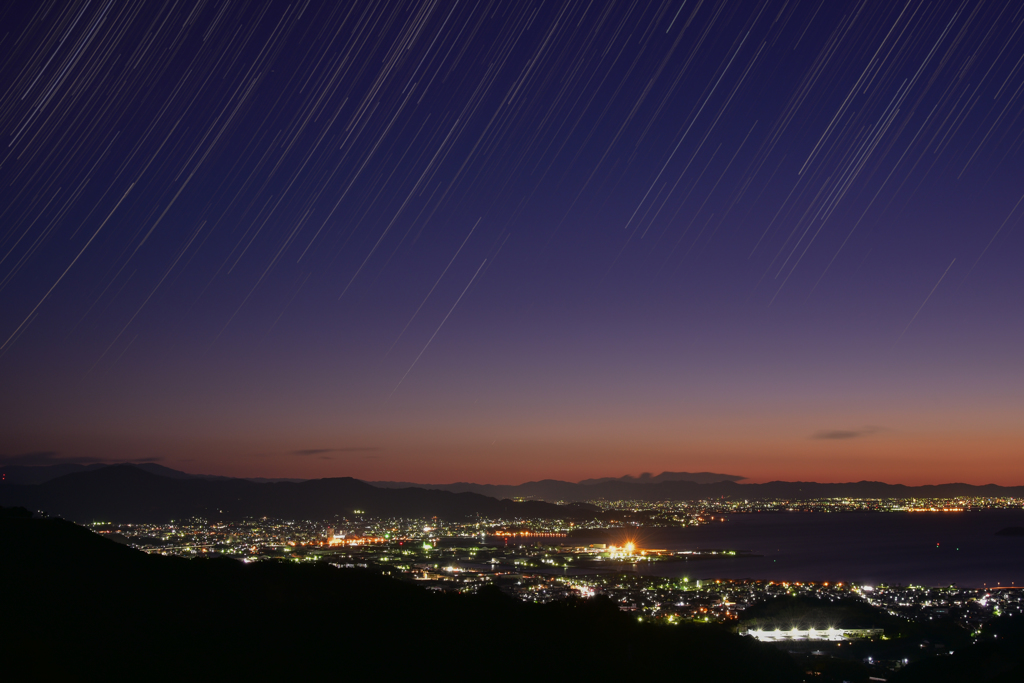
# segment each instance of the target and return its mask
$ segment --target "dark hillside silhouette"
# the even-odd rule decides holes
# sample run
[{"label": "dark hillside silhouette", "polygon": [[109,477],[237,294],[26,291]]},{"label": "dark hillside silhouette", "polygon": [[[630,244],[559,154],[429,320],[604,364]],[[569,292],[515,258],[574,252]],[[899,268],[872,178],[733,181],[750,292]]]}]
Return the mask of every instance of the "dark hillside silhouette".
[{"label": "dark hillside silhouette", "polygon": [[1001,616],[984,625],[981,630],[979,640],[976,644],[957,647],[951,655],[932,658],[912,664],[891,678],[891,683],[959,683],[966,680],[975,683],[1018,683],[1024,680],[1024,624],[1019,617]]},{"label": "dark hillside silhouette", "polygon": [[0,518],[0,576],[5,594],[2,662],[8,679],[192,679],[345,676],[370,671],[382,679],[421,676],[425,672],[499,680],[586,676],[598,680],[661,675],[684,681],[798,681],[800,673],[786,653],[714,627],[643,625],[604,599],[543,605],[520,603],[492,588],[475,595],[441,594],[364,571],[336,569],[330,566],[277,563],[243,564],[230,559],[194,560],[149,555],[106,540],[65,520]]}]

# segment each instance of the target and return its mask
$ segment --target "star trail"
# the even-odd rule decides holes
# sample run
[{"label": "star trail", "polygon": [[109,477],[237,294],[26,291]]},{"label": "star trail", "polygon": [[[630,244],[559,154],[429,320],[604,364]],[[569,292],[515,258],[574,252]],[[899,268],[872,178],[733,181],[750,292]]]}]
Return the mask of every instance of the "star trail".
[{"label": "star trail", "polygon": [[3,3],[0,20],[0,454],[28,462],[156,461],[194,471],[247,476],[357,476],[369,479],[510,481],[549,476],[570,479],[665,470],[727,471],[764,479],[1017,482],[1024,437],[1024,269],[1020,265],[1024,216],[1024,6],[1013,2],[855,2],[674,0],[665,2],[88,2]]}]

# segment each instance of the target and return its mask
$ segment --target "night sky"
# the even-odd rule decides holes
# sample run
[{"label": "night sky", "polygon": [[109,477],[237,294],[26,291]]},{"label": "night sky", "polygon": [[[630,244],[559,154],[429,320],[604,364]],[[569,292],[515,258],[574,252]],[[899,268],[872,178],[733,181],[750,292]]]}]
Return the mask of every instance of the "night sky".
[{"label": "night sky", "polygon": [[0,448],[8,463],[148,461],[209,474],[510,483],[682,470],[723,472],[763,480],[1024,483],[1024,3],[1006,2],[681,1],[661,2],[8,2],[0,10]]}]

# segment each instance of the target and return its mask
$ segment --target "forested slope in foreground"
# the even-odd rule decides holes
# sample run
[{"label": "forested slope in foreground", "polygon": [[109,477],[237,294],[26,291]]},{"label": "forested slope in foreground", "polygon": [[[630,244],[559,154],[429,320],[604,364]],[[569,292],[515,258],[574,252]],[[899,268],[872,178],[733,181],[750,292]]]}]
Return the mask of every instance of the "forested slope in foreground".
[{"label": "forested slope in foreground", "polygon": [[653,626],[621,612],[607,599],[595,599],[545,605],[524,604],[488,588],[475,595],[437,593],[366,571],[336,569],[330,566],[275,563],[243,564],[231,559],[195,560],[149,555],[115,543],[67,521],[4,516],[0,521],[0,583],[4,588],[3,666],[11,680],[107,678],[168,679],[287,675],[289,679],[370,671],[386,679],[420,676],[429,671],[461,679],[526,680],[551,676],[600,680],[664,675],[675,681],[799,681],[803,676],[786,653],[712,626]]}]

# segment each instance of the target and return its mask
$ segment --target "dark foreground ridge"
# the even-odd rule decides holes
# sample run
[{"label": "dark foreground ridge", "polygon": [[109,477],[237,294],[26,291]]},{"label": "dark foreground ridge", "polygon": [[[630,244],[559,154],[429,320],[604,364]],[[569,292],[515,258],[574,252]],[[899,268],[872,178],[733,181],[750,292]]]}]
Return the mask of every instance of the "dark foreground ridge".
[{"label": "dark foreground ridge", "polygon": [[594,508],[587,506],[561,506],[539,501],[517,502],[497,499],[473,493],[458,493],[414,488],[402,489],[381,489],[352,478],[319,479],[302,482],[256,483],[239,479],[180,479],[152,474],[132,465],[116,465],[67,475],[37,485],[0,485],[0,506],[19,506],[80,522],[102,521],[131,523],[156,522],[196,517],[226,520],[265,516],[287,519],[327,519],[336,515],[351,516],[357,510],[374,517],[438,517],[442,519],[460,519],[477,515],[492,517],[572,518],[576,516],[592,516]]},{"label": "dark foreground ridge", "polygon": [[230,559],[194,560],[150,555],[113,543],[67,521],[0,516],[0,581],[4,587],[4,626],[9,635],[0,641],[8,680],[108,679],[119,680],[244,678],[331,676],[371,673],[382,680],[443,676],[452,680],[538,680],[542,679],[641,680],[651,675],[679,681],[799,681],[803,676],[787,654],[713,626],[663,626],[639,623],[605,598],[540,605],[522,603],[488,587],[475,596],[433,592],[366,571],[273,562],[246,565]]}]

